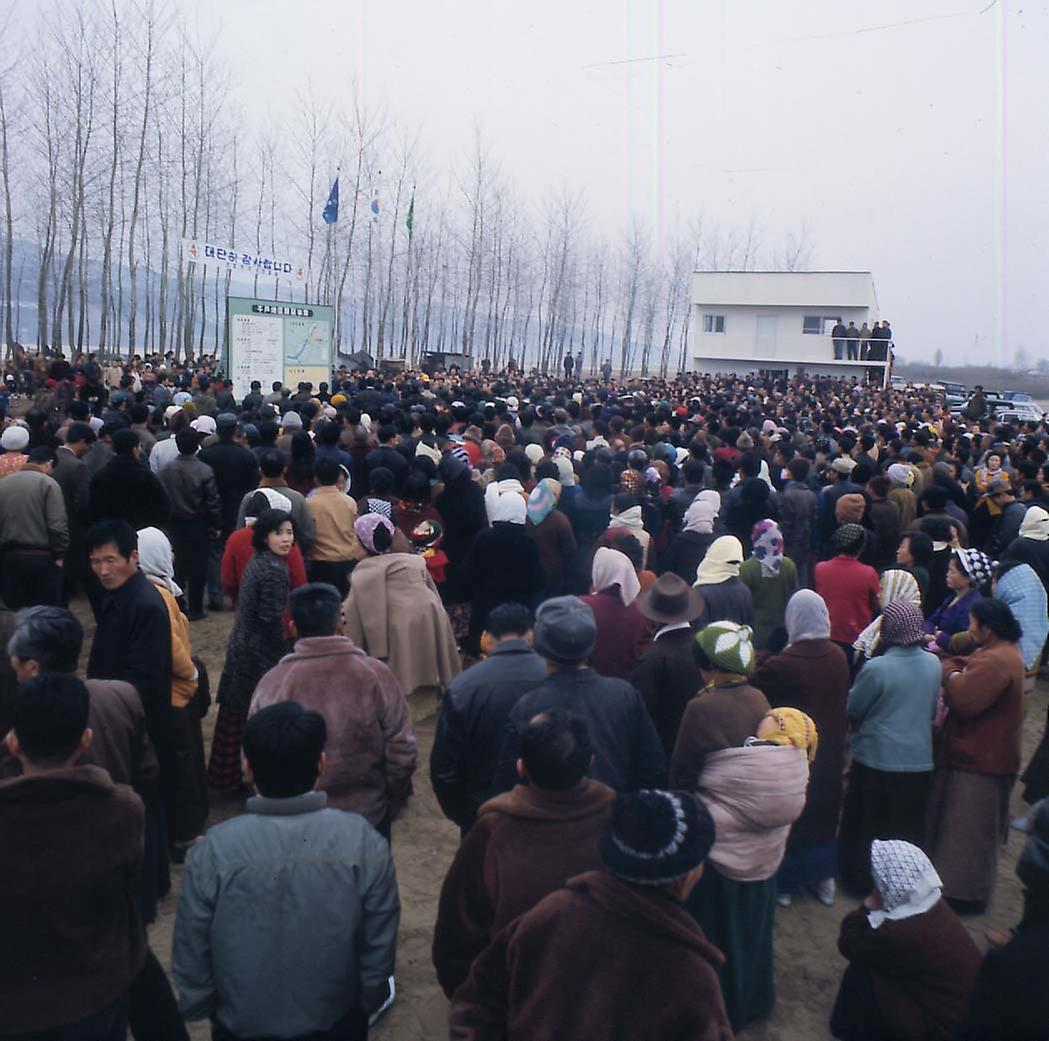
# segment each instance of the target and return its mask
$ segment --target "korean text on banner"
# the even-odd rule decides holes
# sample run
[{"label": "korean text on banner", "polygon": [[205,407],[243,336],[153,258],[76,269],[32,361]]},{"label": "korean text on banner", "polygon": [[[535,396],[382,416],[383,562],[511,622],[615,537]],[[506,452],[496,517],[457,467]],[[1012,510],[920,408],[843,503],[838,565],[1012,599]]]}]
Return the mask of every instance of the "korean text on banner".
[{"label": "korean text on banner", "polygon": [[182,263],[184,268],[192,263],[212,267],[226,267],[233,273],[249,277],[257,276],[275,279],[286,279],[303,283],[306,279],[306,270],[303,265],[287,257],[273,257],[253,251],[240,251],[231,246],[220,246],[193,239],[185,239],[182,243]]}]

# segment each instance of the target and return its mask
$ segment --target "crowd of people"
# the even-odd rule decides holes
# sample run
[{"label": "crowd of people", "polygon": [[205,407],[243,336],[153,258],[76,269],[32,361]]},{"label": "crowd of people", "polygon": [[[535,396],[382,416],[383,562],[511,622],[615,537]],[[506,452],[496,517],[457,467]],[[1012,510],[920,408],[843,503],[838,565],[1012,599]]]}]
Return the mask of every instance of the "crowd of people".
[{"label": "crowd of people", "polygon": [[853,321],[849,321],[847,326],[839,319],[831,329],[832,342],[835,360],[870,360],[883,361],[890,360],[893,335],[889,320],[876,321],[870,328],[865,320],[858,329]]},{"label": "crowd of people", "polygon": [[[1009,799],[1021,769],[1021,727],[1049,634],[1049,430],[954,418],[933,392],[829,379],[691,376],[631,382],[518,372],[336,372],[322,385],[232,387],[210,357],[182,364],[169,355],[103,363],[90,356],[20,359],[8,377],[0,444],[0,735],[0,866],[11,943],[0,954],[0,1037],[54,1041],[187,1039],[186,1021],[209,1020],[212,1038],[356,1041],[394,999],[400,905],[393,856],[397,821],[417,787],[428,784],[462,841],[441,887],[431,955],[454,1039],[729,1038],[775,1009],[774,922],[808,900],[843,911],[838,947],[847,962],[828,1027],[841,1041],[1043,1041],[1049,1034],[1049,998],[1035,980],[1049,949],[1049,748],[1045,738],[1021,777],[1030,813],[1010,822]],[[1024,916],[976,942],[962,919],[991,907],[1000,849],[1011,828],[1023,837]],[[145,936],[171,886],[171,863],[183,863],[169,981]],[[210,670],[193,647],[203,618],[235,611],[225,657]],[[414,714],[438,711],[428,779],[418,777]],[[246,797],[242,812],[208,827],[213,806]]]}]

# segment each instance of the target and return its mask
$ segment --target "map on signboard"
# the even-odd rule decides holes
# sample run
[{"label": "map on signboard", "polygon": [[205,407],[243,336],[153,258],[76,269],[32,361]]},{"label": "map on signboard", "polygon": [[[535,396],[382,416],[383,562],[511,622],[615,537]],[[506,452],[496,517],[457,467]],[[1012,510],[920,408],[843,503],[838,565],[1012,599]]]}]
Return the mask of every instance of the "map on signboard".
[{"label": "map on signboard", "polygon": [[328,367],[331,338],[330,322],[314,318],[285,318],[284,323],[284,364],[306,367],[317,366]]}]

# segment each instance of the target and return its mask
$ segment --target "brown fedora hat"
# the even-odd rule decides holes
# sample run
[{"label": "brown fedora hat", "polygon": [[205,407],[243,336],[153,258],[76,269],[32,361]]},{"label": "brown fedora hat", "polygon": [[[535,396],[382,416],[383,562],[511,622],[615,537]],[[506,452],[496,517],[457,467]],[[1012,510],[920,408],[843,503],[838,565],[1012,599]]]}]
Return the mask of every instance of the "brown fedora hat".
[{"label": "brown fedora hat", "polygon": [[651,588],[640,594],[637,600],[638,607],[644,616],[652,621],[668,624],[692,621],[703,613],[704,602],[700,589],[690,586],[676,574],[668,572],[658,578]]}]

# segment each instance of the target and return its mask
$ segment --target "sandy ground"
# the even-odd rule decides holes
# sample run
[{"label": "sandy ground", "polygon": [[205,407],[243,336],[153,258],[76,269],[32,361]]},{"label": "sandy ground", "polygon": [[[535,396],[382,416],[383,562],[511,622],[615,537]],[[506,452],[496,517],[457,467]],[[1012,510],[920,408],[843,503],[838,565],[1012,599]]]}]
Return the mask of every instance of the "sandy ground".
[{"label": "sandy ground", "polygon": [[[393,825],[393,846],[402,903],[402,915],[397,958],[397,1001],[370,1036],[378,1041],[425,1041],[447,1037],[446,1003],[436,983],[430,959],[430,947],[440,885],[458,844],[458,829],[443,819],[429,784],[429,755],[433,740],[434,719],[418,720],[419,760],[414,796],[403,816]],[[827,909],[811,898],[796,899],[792,908],[776,910],[777,1006],[768,1021],[752,1026],[739,1036],[756,1041],[793,1041],[829,1038],[828,1021],[844,964],[835,943],[841,917],[853,906],[840,896],[835,907]],[[1023,844],[1023,836],[1013,830],[1000,859],[998,881],[992,906],[987,915],[963,920],[982,950],[986,946],[982,937],[984,928],[1010,926],[1019,919],[1022,904],[1021,889],[1012,868]],[[203,656],[216,688],[232,618],[228,611],[193,624],[191,633],[194,650]],[[175,867],[173,887],[150,934],[151,943],[165,967],[169,966],[172,930],[182,872]],[[1040,682],[1030,705],[1024,732],[1024,763],[1028,760],[1043,731],[1049,694],[1049,686]],[[209,822],[216,823],[240,811],[241,803],[228,801],[214,804]],[[197,1023],[190,1028],[194,1041],[211,1038],[207,1024]],[[1014,817],[1024,810],[1016,788],[1013,797]],[[214,708],[205,723],[208,739],[214,719]]]}]

